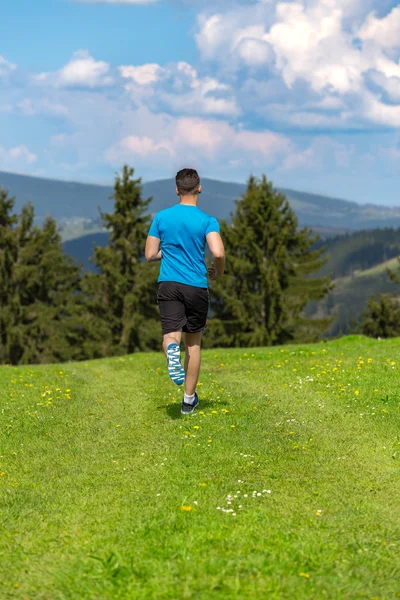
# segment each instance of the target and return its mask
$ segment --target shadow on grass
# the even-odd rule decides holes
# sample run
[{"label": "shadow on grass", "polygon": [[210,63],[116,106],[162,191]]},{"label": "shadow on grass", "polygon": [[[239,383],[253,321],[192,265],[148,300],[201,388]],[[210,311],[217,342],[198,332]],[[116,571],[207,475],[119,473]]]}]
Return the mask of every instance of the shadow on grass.
[{"label": "shadow on grass", "polygon": [[[172,419],[177,420],[175,419],[185,418],[185,415],[181,415],[181,403],[175,402],[177,403],[171,403],[165,406],[157,406],[158,410],[166,410],[167,415]],[[200,398],[200,403],[196,411],[203,410],[210,408],[214,408],[221,406],[225,406],[229,403],[224,401],[219,401],[201,400]]]}]

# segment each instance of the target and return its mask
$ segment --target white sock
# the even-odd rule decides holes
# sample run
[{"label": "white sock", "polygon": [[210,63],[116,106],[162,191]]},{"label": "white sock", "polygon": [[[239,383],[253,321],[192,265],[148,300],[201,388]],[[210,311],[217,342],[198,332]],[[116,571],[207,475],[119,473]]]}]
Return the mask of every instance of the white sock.
[{"label": "white sock", "polygon": [[193,405],[195,400],[195,393],[194,393],[191,395],[187,395],[185,391],[184,398],[185,405],[186,404]]}]

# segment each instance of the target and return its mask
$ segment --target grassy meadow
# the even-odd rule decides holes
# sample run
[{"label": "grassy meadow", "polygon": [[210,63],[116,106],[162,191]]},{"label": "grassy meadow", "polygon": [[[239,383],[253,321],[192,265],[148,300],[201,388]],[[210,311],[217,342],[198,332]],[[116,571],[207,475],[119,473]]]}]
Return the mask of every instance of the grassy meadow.
[{"label": "grassy meadow", "polygon": [[393,599],[400,596],[400,340],[376,341],[354,336],[326,344],[247,350],[205,351],[199,393],[201,404],[194,416],[180,417],[181,390],[169,382],[162,354],[140,354],[85,363],[0,368],[0,598],[25,600],[212,599]]}]

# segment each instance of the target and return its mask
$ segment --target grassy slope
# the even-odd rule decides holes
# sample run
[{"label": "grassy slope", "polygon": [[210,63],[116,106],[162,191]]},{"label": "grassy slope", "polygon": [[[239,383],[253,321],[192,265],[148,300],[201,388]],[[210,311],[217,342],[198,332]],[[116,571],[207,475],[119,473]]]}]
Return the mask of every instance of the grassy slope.
[{"label": "grassy slope", "polygon": [[388,268],[393,271],[397,271],[399,263],[398,257],[393,258],[378,264],[368,269],[362,270],[358,270],[354,271],[353,277],[349,276],[336,279],[335,281],[343,286],[347,285],[351,286],[352,281],[362,278],[374,278],[383,274],[387,277],[386,273]]},{"label": "grassy slope", "polygon": [[[143,355],[59,366],[1,368],[0,483],[1,502],[0,575],[0,598],[37,599],[148,599],[279,598],[313,599],[394,598],[400,593],[399,367],[397,363],[400,341],[376,342],[360,338],[349,338],[326,345],[249,350],[213,351],[204,352],[200,412],[189,418],[180,418],[178,390],[167,381],[162,355]],[[227,495],[238,496],[228,505]],[[235,516],[216,507],[234,510]]]}]

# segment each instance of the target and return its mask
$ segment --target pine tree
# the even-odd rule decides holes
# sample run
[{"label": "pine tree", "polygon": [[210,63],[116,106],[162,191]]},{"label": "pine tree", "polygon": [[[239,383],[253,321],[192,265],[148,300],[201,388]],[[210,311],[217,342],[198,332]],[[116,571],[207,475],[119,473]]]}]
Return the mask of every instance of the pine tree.
[{"label": "pine tree", "polygon": [[[366,336],[377,338],[388,338],[400,336],[400,297],[393,294],[379,294],[378,296],[370,298],[367,303],[366,309],[363,314],[361,323],[359,327],[359,331]],[[387,268],[387,273],[391,281],[400,285],[400,274]],[[400,267],[400,257],[398,261]]]},{"label": "pine tree", "polygon": [[390,338],[400,336],[400,306],[399,299],[389,294],[381,294],[376,297],[370,298],[367,303],[366,309],[363,314],[359,330],[364,335],[375,338]]},{"label": "pine tree", "polygon": [[114,212],[109,214],[101,213],[102,220],[109,233],[108,247],[95,247],[94,260],[98,272],[86,275],[84,290],[89,303],[90,310],[99,323],[107,323],[108,329],[106,354],[123,354],[156,348],[159,343],[159,330],[155,300],[156,296],[156,287],[157,269],[155,265],[148,266],[143,263],[144,248],[150,222],[147,210],[151,198],[143,201],[141,179],[133,179],[134,170],[125,165],[121,173],[116,176],[113,198],[114,202]]},{"label": "pine tree", "polygon": [[234,346],[256,346],[278,344],[295,339],[297,334],[305,338],[305,331],[312,337],[315,328],[320,329],[326,327],[326,321],[301,318],[301,312],[309,300],[322,298],[330,289],[330,277],[314,278],[310,277],[326,262],[321,257],[325,249],[311,250],[316,238],[309,229],[298,229],[298,221],[285,196],[274,188],[264,175],[260,181],[251,176],[246,193],[236,204],[236,211],[229,226],[223,221],[220,228],[227,254],[226,275],[212,286],[212,304],[213,318],[210,322],[210,339],[206,344]]},{"label": "pine tree", "polygon": [[97,325],[93,327],[80,290],[80,267],[74,264],[71,258],[65,255],[55,221],[48,217],[42,227],[34,226],[34,210],[31,204],[24,205],[19,216],[12,213],[15,200],[0,189],[0,363],[26,364],[85,359],[98,356],[103,332]]},{"label": "pine tree", "polygon": [[9,363],[13,343],[12,332],[16,321],[19,308],[16,292],[14,273],[15,265],[18,258],[18,239],[15,228],[18,218],[13,212],[15,199],[8,196],[7,192],[0,188],[0,364]]},{"label": "pine tree", "polygon": [[19,259],[14,271],[19,303],[19,319],[14,331],[15,342],[11,359],[13,363],[46,363],[87,358],[84,351],[84,342],[89,336],[87,323],[82,317],[82,307],[80,303],[80,268],[64,253],[56,223],[51,217],[47,218],[42,227],[33,226],[34,214],[33,207],[28,205],[23,208],[17,230],[19,235]]},{"label": "pine tree", "polygon": [[280,342],[291,341],[304,343],[317,341],[332,322],[332,317],[318,318],[310,318],[304,315],[304,310],[310,301],[314,303],[324,298],[333,288],[330,276],[320,277],[315,277],[315,273],[318,273],[328,260],[322,257],[325,251],[325,247],[315,248],[320,236],[307,227],[295,232],[298,243],[297,253],[294,257],[294,263],[295,273],[291,276],[290,283],[286,293],[289,308],[287,325],[282,334]]}]

